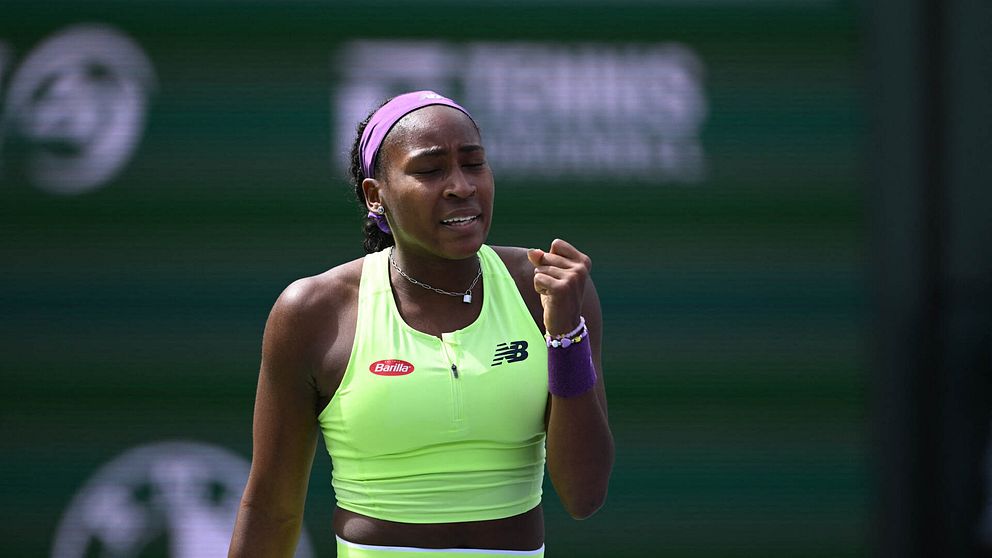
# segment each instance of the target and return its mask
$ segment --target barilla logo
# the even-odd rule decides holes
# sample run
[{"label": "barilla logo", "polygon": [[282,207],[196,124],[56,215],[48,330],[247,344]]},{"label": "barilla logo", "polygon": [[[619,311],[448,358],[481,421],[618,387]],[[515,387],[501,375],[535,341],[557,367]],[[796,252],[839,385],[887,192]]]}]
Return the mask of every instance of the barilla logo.
[{"label": "barilla logo", "polygon": [[383,376],[399,376],[409,374],[414,371],[414,367],[411,363],[401,360],[389,359],[374,362],[370,365],[369,369],[372,373]]}]

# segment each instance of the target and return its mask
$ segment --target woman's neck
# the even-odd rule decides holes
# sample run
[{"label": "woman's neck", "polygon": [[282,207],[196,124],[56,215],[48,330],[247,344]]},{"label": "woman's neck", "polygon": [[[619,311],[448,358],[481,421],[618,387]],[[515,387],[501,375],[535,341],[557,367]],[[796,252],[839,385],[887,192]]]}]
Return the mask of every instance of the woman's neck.
[{"label": "woman's neck", "polygon": [[429,254],[414,253],[410,250],[404,250],[398,246],[390,247],[391,268],[395,286],[400,281],[419,290],[427,290],[422,287],[415,285],[411,279],[437,289],[457,293],[462,293],[471,288],[472,284],[479,275],[481,268],[481,262],[478,255],[458,260],[445,258]]}]

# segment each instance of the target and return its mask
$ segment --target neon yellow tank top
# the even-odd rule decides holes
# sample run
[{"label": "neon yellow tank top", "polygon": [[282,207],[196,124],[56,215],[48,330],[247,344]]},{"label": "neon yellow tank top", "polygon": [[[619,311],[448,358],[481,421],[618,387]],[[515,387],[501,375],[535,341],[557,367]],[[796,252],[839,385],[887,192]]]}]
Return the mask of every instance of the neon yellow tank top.
[{"label": "neon yellow tank top", "polygon": [[374,518],[409,523],[437,523],[486,520],[508,517],[528,511],[541,502],[545,457],[545,413],[547,398],[547,350],[545,342],[505,265],[490,247],[483,245],[479,252],[485,289],[480,317],[465,328],[436,337],[416,330],[405,323],[394,304],[389,278],[388,249],[365,257],[360,284],[356,333],[351,356],[340,385],[318,419],[332,462],[332,483],[339,507]]}]

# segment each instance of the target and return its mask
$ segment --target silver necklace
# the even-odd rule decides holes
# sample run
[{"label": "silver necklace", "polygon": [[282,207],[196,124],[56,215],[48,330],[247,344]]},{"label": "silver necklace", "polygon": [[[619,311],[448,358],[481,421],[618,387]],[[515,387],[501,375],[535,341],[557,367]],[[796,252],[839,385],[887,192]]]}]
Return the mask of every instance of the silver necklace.
[{"label": "silver necklace", "polygon": [[463,292],[452,292],[440,289],[419,281],[408,275],[398,266],[394,259],[394,247],[390,247],[389,260],[391,265],[396,269],[399,274],[413,284],[440,294],[457,297],[460,296],[463,303],[472,303],[472,290],[477,284],[482,274],[481,265],[475,278],[467,290]]}]

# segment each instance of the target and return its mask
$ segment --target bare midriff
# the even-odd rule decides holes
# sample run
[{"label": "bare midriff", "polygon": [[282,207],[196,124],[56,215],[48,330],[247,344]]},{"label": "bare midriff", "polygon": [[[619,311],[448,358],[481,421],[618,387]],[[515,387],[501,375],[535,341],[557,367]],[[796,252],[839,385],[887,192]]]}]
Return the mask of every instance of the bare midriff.
[{"label": "bare midriff", "polygon": [[404,546],[422,548],[465,548],[507,550],[533,550],[539,548],[544,542],[543,508],[539,505],[528,511],[512,517],[481,521],[427,524],[402,523],[373,518],[336,507],[333,523],[335,533],[340,537],[353,543],[382,546]]}]

